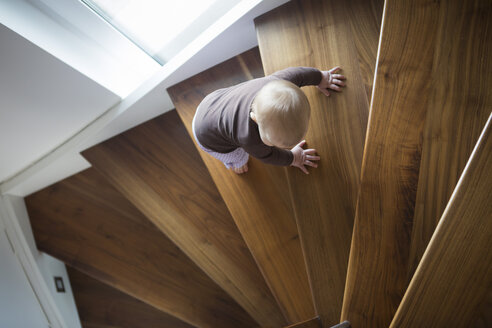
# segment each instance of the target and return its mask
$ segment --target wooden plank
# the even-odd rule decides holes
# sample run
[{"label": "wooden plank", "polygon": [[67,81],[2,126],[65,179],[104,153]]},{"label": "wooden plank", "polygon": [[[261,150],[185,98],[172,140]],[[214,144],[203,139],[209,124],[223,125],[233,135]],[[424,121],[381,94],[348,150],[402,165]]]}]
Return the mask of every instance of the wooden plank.
[{"label": "wooden plank", "polygon": [[[284,327],[287,328],[321,328],[321,322],[318,316],[316,318],[302,322]],[[343,322],[330,327],[333,328],[350,328],[351,326],[349,322],[345,321]]]},{"label": "wooden plank", "polygon": [[489,288],[489,291],[487,296],[478,310],[476,315],[474,316],[476,319],[475,324],[470,327],[477,328],[487,328],[492,327],[492,288]]},{"label": "wooden plank", "polygon": [[194,326],[207,327],[256,326],[252,318],[230,297],[206,275],[197,266],[122,195],[92,168],[25,198],[38,249],[47,253],[63,261],[67,264],[162,311],[174,316]]},{"label": "wooden plank", "polygon": [[385,14],[380,43],[378,63],[361,176],[361,184],[351,249],[342,314],[342,319],[348,320],[355,326],[388,326],[405,291],[410,237],[421,152],[421,138],[431,84],[429,77],[431,71],[437,23],[438,5],[421,1],[398,2],[389,0],[385,2]]},{"label": "wooden plank", "polygon": [[464,171],[437,227],[392,322],[390,327],[469,327],[475,322],[477,309],[486,298],[492,287],[492,211],[492,172],[490,164],[492,163],[492,114]]},{"label": "wooden plank", "polygon": [[[491,108],[490,96],[486,96],[491,67],[486,61],[489,46],[481,45],[489,34],[485,16],[489,15],[490,9],[483,11],[485,4],[472,1],[456,2],[400,1],[386,0],[378,62],[362,168],[360,189],[342,313],[342,319],[347,319],[355,326],[388,326],[402,298],[419,257],[427,242],[421,235],[429,236],[438,219],[420,216],[414,227],[414,213],[418,218],[421,204],[416,207],[417,189],[421,192],[420,199],[428,209],[434,207],[429,202],[441,203],[454,183],[452,179],[443,184],[438,182],[451,173],[460,174],[459,163],[470,148],[462,145],[473,143],[476,133],[454,125],[459,119],[467,117],[462,127],[476,127],[483,118],[483,111]],[[440,149],[447,136],[454,133],[456,128],[458,133],[457,138],[466,135],[463,141]],[[436,155],[442,149],[443,157],[435,163]],[[449,90],[462,96],[449,95]],[[422,219],[434,221],[422,223]],[[483,26],[476,25],[479,20]],[[444,167],[449,164],[451,169]]]},{"label": "wooden plank", "polygon": [[75,300],[82,327],[89,325],[98,325],[122,328],[192,328],[192,326],[147,304],[93,278],[92,278],[73,268],[67,267],[71,287]]},{"label": "wooden plank", "polygon": [[489,56],[492,51],[492,13],[490,1],[461,1],[441,3],[437,45],[435,56],[435,66],[432,77],[434,88],[427,112],[423,137],[422,156],[414,217],[410,251],[409,268],[407,278],[410,281],[444,210],[492,108],[492,93],[488,91],[492,83],[492,61]]},{"label": "wooden plank", "polygon": [[376,53],[382,7],[382,1],[293,1],[255,20],[263,64],[267,74],[289,66],[313,66],[323,70],[340,65],[347,78],[347,86],[342,93],[326,97],[313,87],[304,88],[311,105],[311,121],[306,139],[310,148],[316,148],[321,157],[320,165],[307,176],[297,170],[291,169],[287,170],[296,216],[308,269],[317,312],[324,326],[330,326],[339,322],[355,211],[369,102],[367,97],[371,89]]},{"label": "wooden plank", "polygon": [[298,323],[284,327],[287,328],[321,328],[321,323],[319,317],[317,317],[312,319]]},{"label": "wooden plank", "polygon": [[[224,165],[204,152],[199,151],[248,246],[285,315],[289,323],[294,323],[314,317],[314,310],[297,229],[289,198],[287,182],[282,168],[263,164],[254,158],[250,160],[248,173],[240,176],[225,169]],[[170,95],[189,133],[191,134],[191,123],[197,106],[207,94],[217,89],[230,86],[250,79],[263,76],[258,50],[253,49],[168,89]]]},{"label": "wooden plank", "polygon": [[91,148],[83,154],[104,176],[162,231],[191,259],[232,297],[262,326],[281,326],[285,321],[280,310],[212,180],[199,156],[176,111],[171,111]]},{"label": "wooden plank", "polygon": [[374,78],[374,73],[377,57],[377,48],[379,41],[384,4],[384,0],[353,0],[346,1],[340,9],[343,9],[346,19],[343,24],[350,24],[350,36],[354,43],[356,49],[357,59],[359,63],[360,75],[365,86],[368,102],[369,104],[372,96],[372,89]]}]

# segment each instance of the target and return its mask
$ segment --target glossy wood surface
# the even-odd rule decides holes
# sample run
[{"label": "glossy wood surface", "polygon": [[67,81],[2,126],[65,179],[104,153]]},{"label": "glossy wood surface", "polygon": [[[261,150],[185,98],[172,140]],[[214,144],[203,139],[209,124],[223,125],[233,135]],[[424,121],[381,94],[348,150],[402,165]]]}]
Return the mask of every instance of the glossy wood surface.
[{"label": "glossy wood surface", "polygon": [[74,297],[81,324],[83,328],[93,325],[98,325],[119,328],[190,328],[194,327],[147,304],[93,278],[71,267],[67,267],[71,287]]},{"label": "glossy wood surface", "polygon": [[491,168],[492,158],[492,114],[489,121],[465,169],[437,227],[392,322],[390,327],[470,327],[476,320],[476,311],[485,300],[492,287],[492,172]]},{"label": "glossy wood surface", "polygon": [[439,58],[433,69],[433,90],[428,107],[423,135],[421,160],[410,251],[408,278],[410,280],[420,260],[435,229],[486,121],[492,109],[492,94],[489,90],[492,85],[492,61],[490,57],[492,50],[492,3],[488,1],[441,2],[435,58]]},{"label": "glossy wood surface", "polygon": [[[289,323],[296,323],[314,317],[314,310],[296,225],[289,198],[287,182],[282,168],[264,164],[253,158],[249,162],[249,172],[239,176],[225,168],[223,164],[202,151],[199,151],[248,246],[285,315]],[[261,77],[263,74],[257,48],[245,53],[210,69],[168,89],[170,95],[188,131],[191,135],[191,124],[197,106],[207,94],[217,89],[234,85],[252,78]]]},{"label": "glossy wood surface", "polygon": [[[347,29],[349,34],[356,49],[356,57],[359,64],[360,74],[366,90],[367,100],[369,104],[371,100],[375,66],[376,66],[378,43],[381,30],[381,24],[384,4],[384,0],[352,0],[344,2],[341,6],[337,6],[337,15],[343,14],[345,18],[344,22],[336,21],[339,25],[336,29],[343,28]],[[346,24],[350,26],[349,30]],[[352,52],[350,55],[353,56]]]},{"label": "glossy wood surface", "polygon": [[202,327],[229,327],[233,326],[252,327],[256,324],[244,310],[200,269],[120,193],[92,168],[27,197],[26,202],[34,235],[38,249],[55,257],[98,280],[182,320],[192,325]]},{"label": "glossy wood surface", "polygon": [[[487,82],[490,76],[486,49],[491,46],[483,44],[490,33],[484,18],[491,13],[483,5],[473,1],[430,2],[426,1],[401,1],[387,0],[379,52],[377,70],[361,174],[361,187],[359,195],[342,314],[342,319],[350,321],[354,327],[383,327],[389,325],[402,298],[417,262],[438,219],[438,209],[452,190],[455,178],[477,135],[477,127],[483,124],[484,110],[490,110]],[[433,215],[424,217],[419,212],[424,208]]]},{"label": "glossy wood surface", "polygon": [[309,147],[316,149],[321,158],[318,169],[310,169],[309,176],[291,167],[287,170],[294,207],[308,269],[317,312],[324,326],[339,324],[358,188],[369,102],[368,97],[372,84],[382,7],[382,1],[293,1],[255,20],[263,65],[267,75],[288,66],[312,66],[324,70],[340,65],[347,78],[347,87],[339,94],[335,92],[328,98],[313,87],[304,88],[311,105],[311,121],[306,139]]},{"label": "glossy wood surface", "polygon": [[280,326],[285,323],[282,313],[270,291],[199,155],[176,112],[171,111],[121,134],[84,152],[83,155],[123,194],[162,231],[193,261],[230,295],[262,326]]}]

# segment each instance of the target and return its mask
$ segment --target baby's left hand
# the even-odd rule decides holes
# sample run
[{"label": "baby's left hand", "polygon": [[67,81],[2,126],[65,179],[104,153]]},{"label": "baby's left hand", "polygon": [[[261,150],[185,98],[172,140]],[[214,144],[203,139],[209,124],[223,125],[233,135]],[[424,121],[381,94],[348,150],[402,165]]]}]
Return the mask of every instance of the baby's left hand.
[{"label": "baby's left hand", "polygon": [[341,68],[337,66],[327,71],[321,71],[322,75],[322,78],[320,83],[317,87],[321,92],[327,96],[330,96],[330,92],[327,90],[330,89],[339,92],[343,90],[340,88],[345,86],[345,82],[341,81],[346,79],[346,77],[340,74],[336,74]]},{"label": "baby's left hand", "polygon": [[309,173],[304,165],[310,166],[315,168],[319,165],[312,161],[319,161],[320,157],[316,155],[316,149],[303,149],[303,147],[306,143],[305,139],[298,144],[291,149],[291,151],[293,154],[293,161],[290,165],[297,167],[301,170],[306,174],[310,174]]}]

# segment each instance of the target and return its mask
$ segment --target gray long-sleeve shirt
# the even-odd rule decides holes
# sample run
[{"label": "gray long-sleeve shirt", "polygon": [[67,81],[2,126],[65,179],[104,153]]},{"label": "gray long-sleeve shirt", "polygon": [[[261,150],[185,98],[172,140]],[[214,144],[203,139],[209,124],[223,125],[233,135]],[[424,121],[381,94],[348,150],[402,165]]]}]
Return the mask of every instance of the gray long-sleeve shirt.
[{"label": "gray long-sleeve shirt", "polygon": [[258,126],[250,117],[251,105],[256,95],[264,85],[271,81],[281,79],[289,81],[300,87],[308,85],[318,85],[322,77],[321,73],[317,68],[301,67],[294,67],[279,71],[269,76],[252,80],[227,88],[216,90],[203,99],[195,116],[195,132],[198,140],[205,148],[221,153],[227,153],[241,147],[252,156],[266,163],[285,166],[292,164],[293,156],[292,151],[266,145],[261,141]]}]

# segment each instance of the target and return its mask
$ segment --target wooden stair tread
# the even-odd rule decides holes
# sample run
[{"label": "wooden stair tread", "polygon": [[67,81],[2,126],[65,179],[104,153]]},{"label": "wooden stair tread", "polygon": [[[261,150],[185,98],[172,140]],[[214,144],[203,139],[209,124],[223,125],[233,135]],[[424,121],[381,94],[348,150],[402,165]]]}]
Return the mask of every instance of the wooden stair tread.
[{"label": "wooden stair tread", "polygon": [[321,324],[319,317],[317,317],[315,318],[301,322],[285,327],[286,328],[320,328],[322,327]]},{"label": "wooden stair tread", "polygon": [[[240,176],[226,169],[223,164],[202,151],[199,151],[229,210],[289,323],[294,323],[314,317],[314,310],[297,229],[288,194],[288,186],[282,168],[263,164],[254,158],[250,158],[248,174]],[[217,89],[234,85],[247,80],[263,76],[257,47],[231,59],[172,87],[168,91],[188,131],[192,135],[191,124],[197,106],[207,94]]]},{"label": "wooden stair tread", "polygon": [[482,126],[492,105],[489,89],[491,73],[489,56],[490,50],[490,33],[486,34],[484,27],[490,20],[490,4],[485,12],[484,1],[456,1],[443,3],[423,1],[403,1],[386,0],[372,103],[361,174],[361,184],[355,221],[342,314],[342,319],[350,321],[354,327],[388,326],[392,319],[430,237]]},{"label": "wooden stair tread", "polygon": [[492,253],[491,249],[492,231],[492,172],[491,168],[492,158],[492,113],[487,125],[465,169],[437,227],[392,322],[390,327],[470,327],[477,319],[476,312],[491,290],[492,282]]},{"label": "wooden stair tread", "polygon": [[229,327],[233,326],[250,327],[256,324],[243,309],[206,275],[178,248],[123,196],[115,189],[97,172],[91,168],[25,198],[38,249],[58,258],[67,264],[121,291],[195,326],[212,327]]},{"label": "wooden stair tread", "polygon": [[[492,61],[489,56],[492,51],[492,33],[486,27],[492,19],[490,2],[488,2],[488,12],[484,11],[487,1],[462,1],[458,3],[441,3],[441,18],[439,22],[440,33],[436,42],[439,46],[435,54],[439,57],[439,65],[434,68],[433,74],[434,93],[427,110],[422,143],[422,152],[411,240],[408,279],[410,280],[424,252],[475,145],[492,108],[492,93],[488,91],[492,83]],[[461,35],[459,43],[456,39],[456,35]]]},{"label": "wooden stair tread", "polygon": [[285,323],[283,316],[234,222],[175,110],[171,111],[112,138],[83,152],[83,156],[99,171],[123,194],[162,231],[193,261],[230,295],[261,325],[279,326]]},{"label": "wooden stair tread", "polygon": [[194,327],[176,318],[122,292],[91,277],[71,267],[67,267],[71,287],[74,297],[82,327],[97,325],[126,328],[191,328]]},{"label": "wooden stair tread", "polygon": [[368,96],[371,92],[382,8],[382,1],[310,1],[304,0],[290,2],[260,17],[255,20],[263,65],[266,75],[290,66],[310,66],[325,70],[340,65],[347,78],[347,86],[340,95],[335,92],[328,98],[313,87],[304,88],[311,105],[311,121],[306,139],[310,148],[316,148],[321,157],[318,168],[311,170],[308,176],[296,169],[287,170],[293,202],[308,270],[317,312],[324,327],[339,323],[358,189],[369,103]]}]

